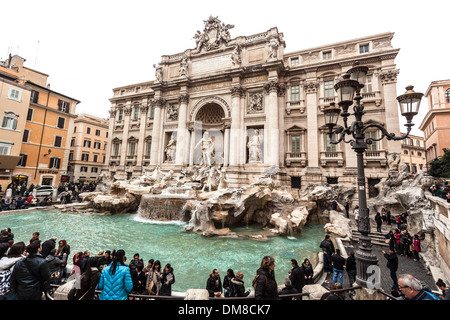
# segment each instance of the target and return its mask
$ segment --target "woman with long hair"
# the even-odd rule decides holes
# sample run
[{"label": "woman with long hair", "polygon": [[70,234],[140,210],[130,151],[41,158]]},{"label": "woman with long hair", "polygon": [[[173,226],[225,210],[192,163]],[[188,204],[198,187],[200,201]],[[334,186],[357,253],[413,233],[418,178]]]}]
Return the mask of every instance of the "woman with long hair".
[{"label": "woman with long hair", "polygon": [[168,262],[165,267],[161,276],[162,283],[161,286],[159,293],[160,296],[171,296],[172,291],[171,288],[172,284],[175,283],[175,278],[173,273],[173,269],[169,263]]},{"label": "woman with long hair", "polygon": [[275,279],[275,275],[274,271],[275,267],[275,259],[270,256],[264,256],[261,262],[260,268],[257,271],[257,275],[253,281],[253,285],[255,289],[255,300],[279,300],[278,291],[278,287]]},{"label": "woman with long hair", "polygon": [[125,256],[125,251],[121,249],[115,253],[113,262],[104,269],[102,273],[99,281],[98,288],[102,291],[99,298],[101,300],[127,300],[128,294],[133,289],[133,284],[130,271],[128,267],[124,262]]},{"label": "woman with long hair", "polygon": [[24,242],[17,242],[12,245],[8,252],[8,254],[0,259],[0,300],[17,300],[16,294],[11,290],[10,277],[13,269],[16,262],[24,258],[25,258],[24,252],[26,247]]}]

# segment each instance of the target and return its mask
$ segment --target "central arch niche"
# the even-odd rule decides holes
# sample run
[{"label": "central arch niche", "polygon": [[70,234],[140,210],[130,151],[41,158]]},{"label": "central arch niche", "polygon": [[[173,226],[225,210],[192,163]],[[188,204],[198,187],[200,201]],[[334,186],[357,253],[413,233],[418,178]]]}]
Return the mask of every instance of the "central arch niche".
[{"label": "central arch niche", "polygon": [[218,164],[219,165],[224,163],[224,124],[225,112],[222,106],[213,102],[208,102],[202,106],[195,115],[194,124],[194,155],[193,163],[197,165],[201,164],[202,158],[201,146],[199,143],[203,137],[205,132],[208,132],[209,136],[214,142],[214,155],[212,159],[212,165]]}]

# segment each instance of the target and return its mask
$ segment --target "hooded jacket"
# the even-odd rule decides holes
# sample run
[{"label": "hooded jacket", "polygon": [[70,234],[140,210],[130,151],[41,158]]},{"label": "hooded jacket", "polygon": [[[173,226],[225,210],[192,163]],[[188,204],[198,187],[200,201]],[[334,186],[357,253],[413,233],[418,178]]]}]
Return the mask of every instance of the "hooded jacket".
[{"label": "hooded jacket", "polygon": [[250,293],[249,291],[245,291],[244,282],[241,280],[236,278],[232,278],[231,281],[231,287],[230,285],[231,291],[231,297],[247,297]]},{"label": "hooded jacket", "polygon": [[100,281],[99,279],[98,289],[102,291],[99,298],[101,300],[127,300],[128,294],[133,289],[133,284],[130,271],[128,266],[120,264],[117,265],[114,275],[111,273],[113,264],[111,264],[105,268],[101,274]]},{"label": "hooded jacket", "polygon": [[40,299],[42,292],[48,290],[49,286],[50,276],[48,265],[44,258],[39,254],[30,254],[25,258],[17,261],[11,275],[11,289],[19,298]]}]

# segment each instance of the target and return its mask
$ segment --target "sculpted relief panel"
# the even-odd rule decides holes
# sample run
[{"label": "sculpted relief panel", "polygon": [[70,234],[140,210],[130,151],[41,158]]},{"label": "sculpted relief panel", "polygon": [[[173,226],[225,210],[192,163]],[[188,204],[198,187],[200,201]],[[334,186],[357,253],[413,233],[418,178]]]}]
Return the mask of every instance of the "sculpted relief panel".
[{"label": "sculpted relief panel", "polygon": [[197,74],[208,73],[223,69],[232,68],[232,62],[231,53],[223,55],[204,59],[203,59],[192,62],[192,73],[193,75]]}]

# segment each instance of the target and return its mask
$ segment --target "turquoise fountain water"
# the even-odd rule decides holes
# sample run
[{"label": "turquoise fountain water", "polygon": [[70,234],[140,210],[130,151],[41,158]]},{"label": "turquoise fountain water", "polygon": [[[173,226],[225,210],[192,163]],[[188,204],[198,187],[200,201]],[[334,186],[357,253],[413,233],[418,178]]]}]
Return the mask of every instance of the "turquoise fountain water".
[{"label": "turquoise fountain water", "polygon": [[[71,260],[75,252],[89,250],[93,256],[100,250],[124,249],[129,262],[135,253],[139,253],[146,264],[149,259],[160,260],[163,267],[168,262],[173,266],[176,281],[173,287],[173,291],[184,291],[190,288],[204,289],[208,275],[215,267],[220,271],[222,282],[228,268],[244,272],[245,287],[251,288],[251,282],[263,256],[270,255],[276,258],[275,274],[278,284],[283,284],[288,272],[291,268],[290,259],[295,258],[300,264],[306,258],[319,251],[319,245],[324,236],[323,225],[306,225],[301,234],[293,237],[275,236],[264,242],[245,238],[206,238],[197,234],[183,231],[184,223],[178,222],[164,223],[141,219],[137,214],[119,215],[112,215],[68,213],[53,210],[47,211],[8,212],[0,214],[0,228],[10,227],[15,236],[14,240],[28,242],[33,232],[39,231],[41,241],[56,236],[58,240],[65,239],[71,247]],[[260,227],[249,225],[231,229],[238,233],[259,232]]]}]

